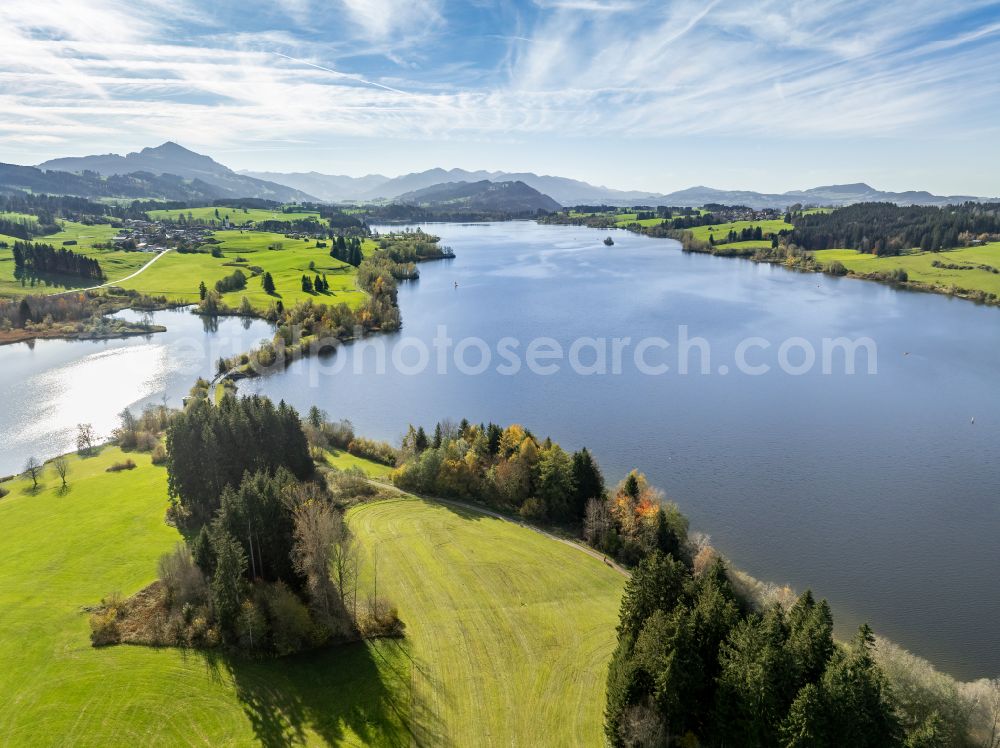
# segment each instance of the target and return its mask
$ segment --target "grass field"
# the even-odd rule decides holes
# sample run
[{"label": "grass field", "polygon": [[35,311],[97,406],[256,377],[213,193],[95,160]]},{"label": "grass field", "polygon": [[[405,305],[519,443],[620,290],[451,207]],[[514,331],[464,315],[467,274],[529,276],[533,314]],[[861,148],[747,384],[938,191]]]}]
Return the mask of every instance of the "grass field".
[{"label": "grass field", "polygon": [[620,213],[615,215],[615,221],[617,226],[622,227],[635,223],[645,227],[660,225],[664,219],[657,217],[637,220],[637,213]]},{"label": "grass field", "polygon": [[[140,252],[127,252],[119,250],[95,249],[93,244],[107,242],[119,232],[108,224],[87,225],[65,220],[63,230],[55,234],[33,238],[33,242],[50,244],[58,249],[63,247],[63,242],[72,240],[78,243],[65,248],[97,259],[110,282],[126,277],[140,268],[152,258],[151,254]],[[0,296],[14,296],[26,294],[47,294],[74,288],[83,288],[95,285],[93,280],[67,276],[50,277],[46,283],[39,282],[32,286],[29,281],[23,285],[14,278],[13,254],[10,247],[17,238],[0,236],[0,242],[6,242],[9,246],[5,249],[0,249]]]},{"label": "grass field", "polygon": [[[329,257],[329,248],[317,248],[315,239],[306,241],[286,238],[277,233],[229,230],[215,232],[213,236],[221,241],[222,258],[215,258],[208,254],[182,254],[174,252],[158,261],[155,265],[122,286],[153,295],[166,295],[169,299],[197,302],[199,282],[204,281],[210,289],[222,278],[233,273],[238,267],[231,264],[240,256],[246,259],[244,266],[258,266],[273,274],[277,294],[270,296],[263,291],[260,277],[250,278],[246,289],[225,294],[223,301],[236,308],[245,295],[254,307],[264,312],[278,298],[287,306],[308,298],[320,303],[345,303],[353,307],[359,306],[367,296],[355,286],[356,271],[353,267]],[[332,289],[327,293],[306,293],[301,290],[301,278],[303,274],[313,275],[326,273]],[[272,244],[281,245],[280,251],[267,249]],[[315,270],[310,270],[309,263],[315,261]]]},{"label": "grass field", "polygon": [[279,210],[249,209],[207,206],[178,210],[154,210],[147,213],[151,220],[178,220],[191,218],[208,222],[217,221],[221,224],[227,216],[232,225],[244,225],[248,223],[269,220],[283,221],[287,222],[309,218],[319,218],[318,212],[312,211],[300,211],[285,213]]},{"label": "grass field", "polygon": [[884,272],[899,268],[905,269],[910,280],[947,289],[953,285],[962,288],[1000,294],[1000,274],[978,269],[950,269],[933,267],[932,263],[936,260],[946,264],[969,265],[987,265],[1000,269],[1000,241],[976,247],[969,247],[935,253],[921,252],[898,256],[882,257],[859,253],[850,249],[821,250],[813,253],[814,257],[826,266],[837,260],[851,271],[858,273]]},{"label": "grass field", "polygon": [[[775,234],[784,229],[790,230],[792,226],[781,220],[764,220],[760,221],[739,221],[695,227],[687,230],[691,232],[695,239],[707,241],[710,235],[714,236],[716,243],[724,241],[730,230],[739,232],[746,228],[753,228],[760,227],[764,235]],[[764,244],[769,247],[772,242],[768,239],[755,242],[759,244]],[[742,246],[749,246],[751,242],[737,242]]]},{"label": "grass field", "polygon": [[326,450],[326,457],[327,464],[338,469],[343,470],[356,467],[361,469],[373,478],[385,478],[393,471],[392,467],[356,456],[344,450]]},{"label": "grass field", "polygon": [[598,745],[606,664],[614,643],[614,623],[623,579],[599,562],[565,545],[509,523],[416,500],[396,500],[355,508],[348,518],[368,554],[378,547],[380,594],[391,596],[408,628],[406,639],[340,647],[289,659],[258,662],[204,652],[126,646],[92,649],[85,608],[114,590],[128,596],[154,579],[157,559],[181,538],[165,521],[167,473],[142,454],[130,454],[138,468],[110,474],[105,469],[126,455],[107,447],[97,457],[70,457],[69,491],[59,491],[59,480],[47,471],[37,493],[22,479],[4,483],[10,494],[0,500],[0,569],[0,673],[0,740],[5,746],[220,745],[402,745],[407,744]]},{"label": "grass field", "polygon": [[398,499],[362,505],[349,511],[348,522],[371,557],[377,547],[379,594],[390,597],[406,625],[412,668],[412,717],[416,732],[432,745],[557,746],[602,746],[601,728],[607,663],[615,645],[615,629],[623,576],[576,549],[506,521],[419,499]]}]

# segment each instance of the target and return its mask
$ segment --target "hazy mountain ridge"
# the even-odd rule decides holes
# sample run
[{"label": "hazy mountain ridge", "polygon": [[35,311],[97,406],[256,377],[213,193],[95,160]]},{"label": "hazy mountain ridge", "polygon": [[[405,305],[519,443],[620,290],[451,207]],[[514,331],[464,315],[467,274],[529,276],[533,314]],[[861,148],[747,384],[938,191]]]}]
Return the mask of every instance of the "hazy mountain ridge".
[{"label": "hazy mountain ridge", "polygon": [[53,159],[38,165],[38,169],[72,173],[95,172],[104,176],[125,175],[142,172],[158,175],[173,175],[186,179],[198,180],[215,188],[217,193],[211,197],[253,197],[274,200],[280,202],[292,202],[317,199],[308,193],[276,182],[267,181],[236,173],[208,156],[191,151],[171,141],[167,141],[159,146],[129,153],[125,156],[108,154]]},{"label": "hazy mountain ridge", "polygon": [[[780,193],[767,193],[751,190],[725,190],[702,186],[696,186],[668,193],[613,189],[569,178],[523,172],[509,172],[435,168],[391,178],[373,175],[361,178],[310,173],[318,185],[329,180],[330,191],[324,198],[337,201],[394,199],[411,192],[444,183],[490,181],[519,181],[554,199],[562,205],[599,204],[630,206],[639,204],[699,207],[707,203],[740,204],[755,208],[784,208],[796,203],[835,207],[860,202],[892,202],[900,204],[937,205],[995,199],[964,195],[939,196],[926,191],[891,192],[876,189],[864,183],[829,185]],[[305,189],[305,183],[296,180],[301,175],[270,172],[246,172],[266,177],[276,182]],[[317,185],[311,192],[316,195],[321,188]]]},{"label": "hazy mountain ridge", "polygon": [[499,182],[483,179],[475,182],[444,182],[406,193],[395,198],[396,202],[424,207],[443,207],[502,212],[514,214],[533,213],[539,210],[556,211],[562,207],[557,201],[521,181],[507,181]]},{"label": "hazy mountain ridge", "polygon": [[[780,193],[768,193],[751,190],[723,190],[700,185],[668,193],[613,189],[570,178],[532,173],[436,168],[390,178],[377,173],[359,177],[314,172],[267,172],[246,170],[238,173],[208,157],[169,141],[161,145],[122,156],[114,153],[53,159],[40,164],[38,169],[59,171],[78,176],[88,170],[107,177],[143,173],[123,196],[133,196],[134,191],[175,199],[212,199],[226,197],[255,197],[284,202],[309,201],[330,202],[392,200],[437,185],[452,183],[519,182],[562,205],[603,204],[615,206],[662,205],[698,207],[709,203],[740,204],[755,208],[784,208],[796,203],[827,207],[836,207],[861,202],[891,202],[903,205],[935,205],[999,199],[962,195],[941,196],[918,190],[895,192],[879,190],[865,183],[829,185]],[[111,185],[63,178],[55,181],[21,172],[18,180],[41,184],[75,184],[75,190],[91,190],[85,194],[103,195]],[[190,182],[182,186],[176,179],[162,181],[152,178],[174,175]],[[0,186],[17,187],[16,183],[1,181]],[[6,180],[13,175],[8,169]]]},{"label": "hazy mountain ridge", "polygon": [[238,174],[294,188],[315,196],[322,201],[341,202],[354,199],[360,194],[376,191],[379,186],[389,181],[389,177],[379,174],[371,174],[361,177],[354,177],[346,175],[326,174],[313,171],[286,173],[246,170],[240,170]]}]

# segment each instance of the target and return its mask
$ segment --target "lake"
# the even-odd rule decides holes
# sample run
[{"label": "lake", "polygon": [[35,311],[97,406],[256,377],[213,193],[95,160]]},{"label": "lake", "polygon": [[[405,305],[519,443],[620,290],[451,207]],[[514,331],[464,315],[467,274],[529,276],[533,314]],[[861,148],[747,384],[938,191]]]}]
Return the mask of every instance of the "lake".
[{"label": "lake", "polygon": [[[901,291],[869,282],[793,272],[770,265],[680,252],[677,243],[613,231],[614,247],[602,244],[607,231],[516,222],[432,227],[457,254],[456,259],[422,264],[420,280],[401,286],[399,300],[405,327],[400,333],[347,346],[331,356],[299,360],[283,373],[240,386],[305,408],[316,402],[334,418],[350,418],[360,434],[396,441],[411,422],[430,428],[439,419],[522,423],[570,448],[590,447],[613,483],[635,466],[645,472],[732,561],[761,579],[812,589],[833,603],[842,636],[866,619],[879,631],[959,677],[1000,675],[1000,587],[995,576],[1000,565],[1000,396],[1000,311],[941,296]],[[539,336],[552,337],[567,352],[577,338],[631,338],[633,348],[644,338],[663,338],[672,348],[647,347],[643,359],[651,369],[670,361],[683,325],[710,344],[710,373],[702,375],[700,355],[691,354],[687,375],[679,374],[679,358],[665,375],[638,371],[629,349],[616,375],[607,351],[607,374],[576,372],[566,363],[554,374],[536,374],[527,367],[526,347]],[[869,374],[865,356],[859,356],[855,374],[822,371],[822,339],[869,337],[877,346],[877,374]],[[465,372],[481,369],[485,347],[492,350],[490,365],[480,374],[460,372],[449,352],[440,368],[434,340],[443,324],[455,347],[469,336],[482,341],[464,345]],[[734,359],[741,340],[767,338],[772,348],[750,347],[747,364],[772,366],[764,376],[740,373]],[[814,346],[818,362],[804,375],[781,370],[778,346],[793,338],[804,338],[787,354],[789,371],[804,368],[804,341]],[[508,375],[498,342],[509,336],[519,341],[521,371]],[[583,349],[577,370],[597,362],[597,352]],[[377,347],[385,345],[386,371],[378,374]],[[422,346],[430,363],[421,370]]]},{"label": "lake", "polygon": [[[679,251],[677,243],[613,231],[614,247],[602,244],[609,231],[513,222],[433,227],[458,257],[421,265],[421,278],[399,288],[404,330],[343,347],[335,354],[296,361],[285,372],[239,384],[242,393],[259,392],[306,409],[315,402],[333,418],[349,418],[361,435],[396,441],[411,422],[430,428],[441,419],[522,423],[570,448],[590,447],[612,484],[634,467],[644,471],[734,563],[761,579],[812,589],[832,602],[842,636],[866,619],[880,632],[959,677],[1000,676],[1000,586],[1000,434],[1000,311],[947,297],[899,291],[888,286]],[[223,318],[214,331],[198,317],[178,310],[151,315],[168,333],[116,341],[43,341],[0,348],[0,475],[19,470],[28,454],[48,456],[73,447],[76,422],[89,421],[107,435],[121,408],[166,400],[177,406],[197,376],[212,376],[215,358],[247,349],[271,330],[266,323]],[[842,337],[865,344],[855,353],[856,373],[846,374],[843,354],[833,350],[825,373],[822,341]]]},{"label": "lake", "polygon": [[262,338],[271,338],[273,326],[263,321],[232,318],[208,320],[181,309],[142,314],[128,309],[113,316],[138,321],[144,318],[168,328],[166,332],[120,339],[95,341],[50,339],[0,346],[0,392],[4,393],[0,415],[0,476],[20,471],[29,455],[45,459],[75,449],[76,423],[91,423],[103,440],[118,423],[117,414],[128,406],[137,414],[146,405],[165,402],[178,408],[198,376],[212,378],[216,359],[247,350]]}]

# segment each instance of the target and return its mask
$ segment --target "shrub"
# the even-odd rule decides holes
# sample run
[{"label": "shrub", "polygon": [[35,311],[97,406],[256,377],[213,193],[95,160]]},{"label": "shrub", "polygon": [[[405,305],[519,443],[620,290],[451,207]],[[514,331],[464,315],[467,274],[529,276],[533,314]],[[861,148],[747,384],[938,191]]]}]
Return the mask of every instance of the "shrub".
[{"label": "shrub", "polygon": [[135,435],[135,443],[134,448],[141,452],[149,452],[155,449],[155,447],[159,445],[158,440],[156,435],[148,431],[138,431]]},{"label": "shrub", "polygon": [[202,572],[195,563],[188,547],[179,542],[174,551],[161,557],[158,563],[158,575],[164,587],[166,603],[170,607],[187,609],[192,606],[205,602],[208,597],[208,587]]},{"label": "shrub", "polygon": [[2,498],[8,494],[9,492],[8,490],[1,486],[0,487],[0,498]]},{"label": "shrub", "polygon": [[406,626],[399,618],[397,608],[380,597],[369,600],[366,609],[362,611],[358,617],[358,627],[363,636],[367,638],[376,637],[402,637]]},{"label": "shrub", "polygon": [[533,497],[527,499],[523,504],[518,511],[521,517],[528,520],[540,520],[544,518],[545,514],[545,506],[540,499]]},{"label": "shrub", "polygon": [[271,631],[273,649],[279,655],[288,655],[302,650],[312,643],[314,627],[307,608],[289,588],[280,582],[268,588],[264,593],[264,602]]},{"label": "shrub", "polygon": [[389,444],[385,442],[380,442],[360,437],[356,437],[349,444],[347,449],[351,454],[378,462],[390,466],[394,466],[396,462],[397,454],[396,450]]},{"label": "shrub", "polygon": [[339,497],[344,498],[367,497],[373,496],[377,493],[377,489],[370,481],[367,475],[359,467],[352,467],[345,470],[332,469],[328,481],[331,490]]},{"label": "shrub", "polygon": [[841,261],[835,261],[827,265],[826,272],[832,275],[839,276],[846,276],[848,271]]},{"label": "shrub", "polygon": [[122,462],[116,462],[106,469],[106,472],[117,472],[125,470],[131,470],[136,468],[136,463],[130,458],[129,458]]},{"label": "shrub", "polygon": [[151,460],[154,465],[162,465],[166,463],[168,456],[165,446],[161,443],[157,443],[152,451]]},{"label": "shrub", "polygon": [[119,611],[122,605],[122,601],[119,593],[113,593],[106,598],[102,599],[100,608],[90,616],[91,637],[92,645],[96,647],[119,643],[121,634],[118,624]]}]

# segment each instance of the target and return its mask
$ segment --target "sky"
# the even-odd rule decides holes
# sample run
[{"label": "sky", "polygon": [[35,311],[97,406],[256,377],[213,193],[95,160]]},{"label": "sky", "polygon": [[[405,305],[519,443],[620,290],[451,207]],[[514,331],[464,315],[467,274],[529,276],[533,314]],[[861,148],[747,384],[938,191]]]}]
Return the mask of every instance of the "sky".
[{"label": "sky", "polygon": [[555,174],[619,188],[666,192],[695,185],[774,192],[861,180],[887,190],[926,189],[941,194],[1000,195],[1000,3],[915,0],[746,0],[742,1],[538,0],[510,2],[423,0],[218,0],[3,0],[0,4],[0,162],[34,164],[58,156],[130,151],[172,140],[237,169],[395,175],[439,166]]}]

